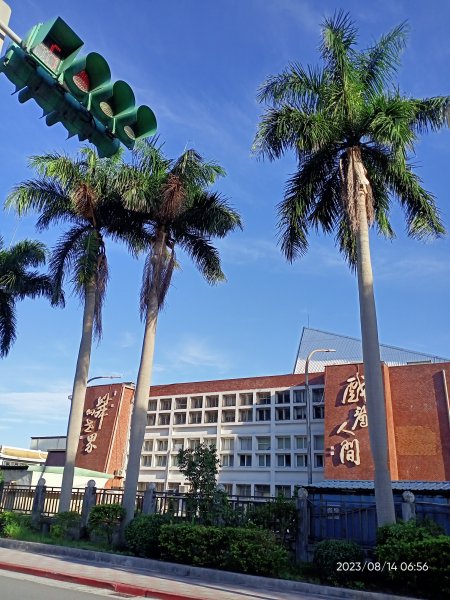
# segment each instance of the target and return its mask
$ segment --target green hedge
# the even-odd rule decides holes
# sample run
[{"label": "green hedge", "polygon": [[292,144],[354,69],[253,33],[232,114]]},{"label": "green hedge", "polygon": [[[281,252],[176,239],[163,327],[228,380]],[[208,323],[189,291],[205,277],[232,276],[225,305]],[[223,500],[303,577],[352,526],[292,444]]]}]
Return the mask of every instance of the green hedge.
[{"label": "green hedge", "polygon": [[436,526],[428,524],[418,524],[414,521],[380,528],[377,538],[376,557],[381,562],[386,562],[395,567],[384,571],[389,581],[398,589],[420,594],[433,599],[450,598],[450,536],[442,535],[435,535]]},{"label": "green hedge", "polygon": [[314,548],[313,563],[316,573],[322,582],[333,584],[343,584],[355,580],[355,573],[338,569],[338,563],[348,562],[349,563],[362,563],[364,560],[364,555],[360,546],[354,542],[350,541],[334,539],[320,541]]},{"label": "green hedge", "polygon": [[95,505],[91,510],[89,515],[88,524],[89,530],[101,536],[105,536],[109,544],[111,544],[114,532],[117,531],[118,527],[125,516],[125,509],[120,505],[116,503],[104,504]]},{"label": "green hedge", "polygon": [[170,561],[198,566],[269,576],[278,576],[285,571],[288,565],[288,558],[286,550],[277,544],[274,535],[270,532],[257,529],[248,529],[224,527],[210,527],[188,524],[171,524],[161,526],[159,541],[161,552],[161,558]]},{"label": "green hedge", "polygon": [[160,550],[159,538],[162,525],[167,524],[170,520],[170,516],[156,514],[148,515],[143,514],[134,518],[126,528],[125,533],[126,542],[129,549],[138,556],[149,558],[159,558],[161,553]]}]

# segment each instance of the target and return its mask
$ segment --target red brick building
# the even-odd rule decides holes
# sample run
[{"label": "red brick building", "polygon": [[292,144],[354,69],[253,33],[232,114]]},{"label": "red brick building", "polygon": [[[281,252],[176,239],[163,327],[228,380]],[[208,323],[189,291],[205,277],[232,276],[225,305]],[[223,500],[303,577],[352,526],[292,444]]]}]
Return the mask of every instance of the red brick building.
[{"label": "red brick building", "polygon": [[[140,479],[142,485],[153,481],[160,489],[180,489],[184,483],[176,465],[176,454],[179,449],[203,441],[216,444],[223,467],[218,478],[230,494],[273,495],[281,491],[286,494],[307,481],[307,464],[312,466],[313,482],[324,480],[373,480],[373,466],[369,443],[363,368],[362,363],[325,366],[323,372],[310,374],[310,404],[306,403],[305,374],[298,374],[152,386],[149,396],[147,427],[143,449]],[[450,408],[446,383],[450,377],[450,362],[393,366],[382,365],[388,422],[389,461],[392,480],[450,481]],[[76,467],[116,474],[111,487],[120,487],[126,465],[129,426],[134,390],[132,384],[114,384],[88,388]],[[311,444],[307,444],[307,409],[310,417]]]},{"label": "red brick building", "polygon": [[[383,365],[383,376],[386,405],[390,471],[393,480],[450,481],[450,412],[447,384],[450,379],[450,363],[416,364],[391,367]],[[365,400],[363,393],[363,365],[352,365],[330,366],[325,369],[325,479],[354,480],[373,480],[373,464],[370,451]]]}]

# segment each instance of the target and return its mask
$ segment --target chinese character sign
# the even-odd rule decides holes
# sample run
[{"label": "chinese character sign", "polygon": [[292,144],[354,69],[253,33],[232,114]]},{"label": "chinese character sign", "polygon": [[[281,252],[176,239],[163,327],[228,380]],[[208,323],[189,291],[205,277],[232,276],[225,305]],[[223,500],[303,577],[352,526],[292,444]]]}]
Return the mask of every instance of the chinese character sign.
[{"label": "chinese character sign", "polygon": [[97,439],[98,432],[102,429],[104,418],[108,416],[108,409],[110,408],[109,401],[109,394],[106,394],[97,398],[94,407],[86,410],[82,426],[82,433],[87,434],[84,438],[85,444],[83,451],[88,454],[92,453],[98,446],[94,443]]},{"label": "chinese character sign", "polygon": [[360,466],[360,442],[357,436],[359,430],[364,429],[368,427],[368,419],[366,407],[365,386],[364,375],[357,374],[347,379],[342,398],[341,405],[346,405],[349,409],[347,419],[340,424],[335,433],[346,439],[328,449],[331,456],[337,455],[339,463],[349,466]]},{"label": "chinese character sign", "polygon": [[347,385],[344,391],[342,402],[342,404],[357,403],[361,400],[365,401],[365,387],[364,376],[360,376],[358,372],[355,376],[347,379]]}]

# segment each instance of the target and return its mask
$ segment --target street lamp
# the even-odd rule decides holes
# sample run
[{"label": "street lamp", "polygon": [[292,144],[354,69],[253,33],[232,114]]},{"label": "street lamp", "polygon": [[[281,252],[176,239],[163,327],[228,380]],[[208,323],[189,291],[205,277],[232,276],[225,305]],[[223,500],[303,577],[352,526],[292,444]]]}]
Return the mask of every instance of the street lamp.
[{"label": "street lamp", "polygon": [[336,349],[314,349],[308,354],[305,365],[305,385],[306,407],[307,444],[307,480],[308,484],[312,484],[312,458],[311,429],[311,407],[312,403],[310,400],[309,377],[309,363],[312,356],[316,353],[323,353],[336,352]]},{"label": "street lamp", "polygon": [[[109,375],[107,376],[99,376],[93,377],[87,380],[86,385],[87,385],[92,381],[98,379],[107,379],[122,378],[122,375]],[[71,393],[68,397],[69,400],[72,400],[72,395]]]},{"label": "street lamp", "polygon": [[87,384],[88,384],[92,381],[98,379],[107,379],[122,378],[122,375],[109,375],[107,376],[99,376],[93,377],[87,380]]}]

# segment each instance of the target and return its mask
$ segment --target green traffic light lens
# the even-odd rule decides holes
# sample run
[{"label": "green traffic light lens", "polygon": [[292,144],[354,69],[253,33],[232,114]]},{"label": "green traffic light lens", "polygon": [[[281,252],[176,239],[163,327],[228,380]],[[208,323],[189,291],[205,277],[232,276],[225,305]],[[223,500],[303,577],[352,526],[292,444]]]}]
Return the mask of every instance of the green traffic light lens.
[{"label": "green traffic light lens", "polygon": [[107,116],[111,118],[113,118],[114,114],[113,108],[112,108],[111,104],[105,101],[100,101],[99,106],[103,113]]},{"label": "green traffic light lens", "polygon": [[130,126],[126,125],[123,129],[125,133],[130,139],[135,140],[136,138],[134,130]]}]

